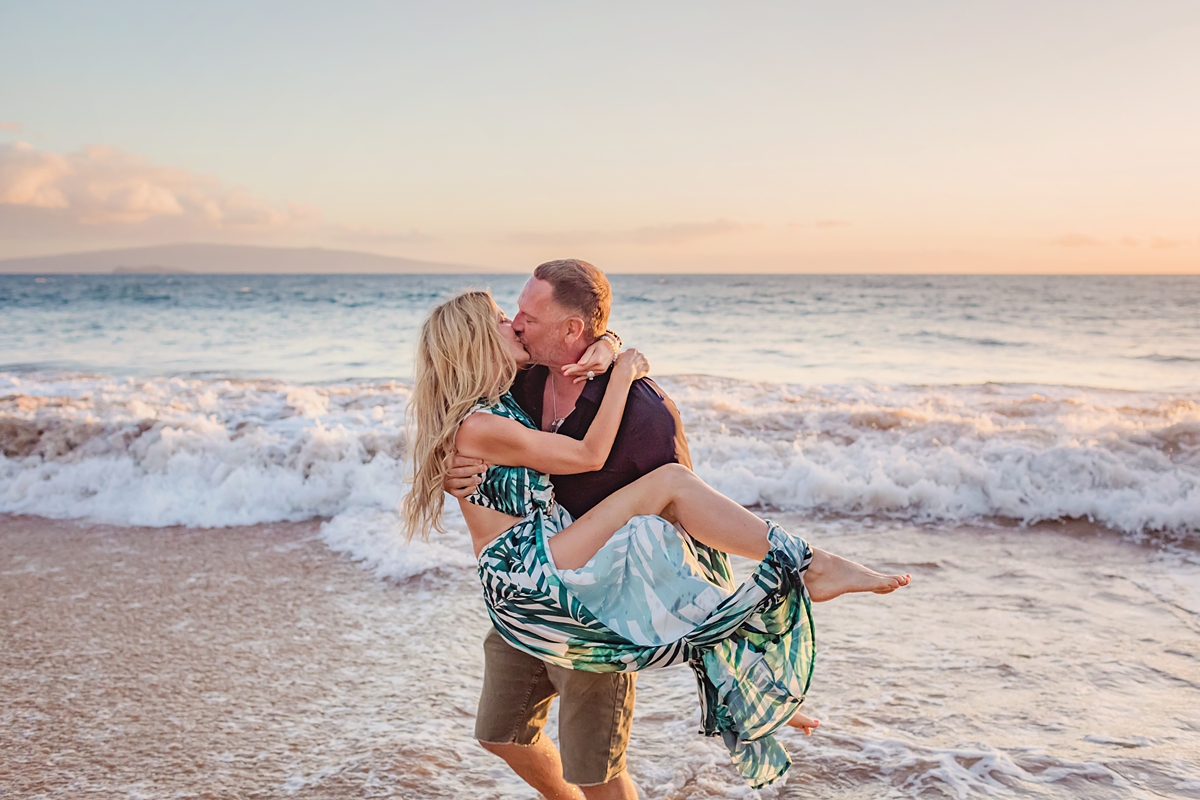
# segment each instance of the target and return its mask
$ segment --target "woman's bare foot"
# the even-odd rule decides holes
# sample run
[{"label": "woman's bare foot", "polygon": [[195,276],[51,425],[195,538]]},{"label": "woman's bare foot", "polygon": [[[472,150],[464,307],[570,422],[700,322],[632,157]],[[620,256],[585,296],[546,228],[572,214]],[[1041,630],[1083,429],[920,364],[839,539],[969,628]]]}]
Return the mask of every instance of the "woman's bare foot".
[{"label": "woman's bare foot", "polygon": [[813,557],[805,574],[804,581],[813,602],[827,601],[846,593],[860,592],[889,593],[911,582],[911,575],[883,575],[856,563],[814,547]]},{"label": "woman's bare foot", "polygon": [[790,720],[786,724],[789,726],[802,729],[806,735],[811,735],[813,731],[820,725],[820,721],[814,718],[809,717],[800,712],[796,712]]}]

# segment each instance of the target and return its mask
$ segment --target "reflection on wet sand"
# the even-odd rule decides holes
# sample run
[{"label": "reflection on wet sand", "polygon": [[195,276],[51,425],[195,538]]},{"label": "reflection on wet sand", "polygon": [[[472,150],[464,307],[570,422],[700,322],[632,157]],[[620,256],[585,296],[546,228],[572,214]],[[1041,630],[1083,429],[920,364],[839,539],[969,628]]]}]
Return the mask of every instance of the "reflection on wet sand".
[{"label": "reflection on wet sand", "polygon": [[[30,517],[0,517],[1,631],[0,783],[18,797],[533,797],[533,793],[469,738],[481,672],[479,643],[487,624],[473,569],[444,569],[401,582],[383,581],[327,549],[314,522],[218,529],[93,527]],[[915,574],[914,590],[885,600],[848,598],[818,606],[818,671],[805,709],[823,720],[815,736],[782,734],[797,763],[786,783],[760,794],[780,798],[970,797],[999,793],[1020,797],[1200,797],[1200,595],[1195,558],[1140,547],[1084,524],[1026,529],[930,528],[840,520],[815,523],[780,514],[776,520],[841,553]],[[717,742],[699,737],[694,680],[686,668],[641,675],[630,770],[648,798],[751,797]]]}]

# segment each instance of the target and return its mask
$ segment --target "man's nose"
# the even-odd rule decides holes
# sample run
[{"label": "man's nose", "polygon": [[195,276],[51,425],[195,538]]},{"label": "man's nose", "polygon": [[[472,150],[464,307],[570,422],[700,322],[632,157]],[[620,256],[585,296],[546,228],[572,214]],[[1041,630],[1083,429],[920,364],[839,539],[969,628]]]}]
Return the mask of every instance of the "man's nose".
[{"label": "man's nose", "polygon": [[519,334],[522,333],[525,326],[525,320],[522,313],[518,311],[518,313],[511,322],[512,327],[514,331]]}]

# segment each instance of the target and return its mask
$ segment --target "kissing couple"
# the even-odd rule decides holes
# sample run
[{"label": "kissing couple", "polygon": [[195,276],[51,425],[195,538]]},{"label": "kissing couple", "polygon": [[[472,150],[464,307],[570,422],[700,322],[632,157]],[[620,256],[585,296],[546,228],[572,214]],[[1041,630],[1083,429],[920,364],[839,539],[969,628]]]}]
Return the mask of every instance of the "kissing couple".
[{"label": "kissing couple", "polygon": [[[788,754],[772,734],[785,724],[811,731],[820,723],[798,711],[811,682],[815,652],[812,604],[853,592],[889,593],[910,582],[909,575],[884,575],[817,548],[716,492],[693,473],[682,423],[674,403],[648,377],[648,359],[636,350],[620,352],[620,340],[606,329],[613,294],[604,273],[587,262],[571,259],[540,264],[518,298],[519,311],[510,322],[487,291],[466,291],[433,308],[420,329],[415,365],[413,483],[401,509],[406,535],[425,538],[440,526],[446,491],[457,498],[469,530],[493,628],[484,640],[485,674],[474,736],[546,798],[637,798],[624,764],[638,670],[688,664],[697,676],[704,734],[722,737],[738,770],[755,789],[776,781],[791,765]],[[560,695],[560,753],[542,733],[551,699]],[[748,580],[734,584],[727,553],[758,561]]]}]

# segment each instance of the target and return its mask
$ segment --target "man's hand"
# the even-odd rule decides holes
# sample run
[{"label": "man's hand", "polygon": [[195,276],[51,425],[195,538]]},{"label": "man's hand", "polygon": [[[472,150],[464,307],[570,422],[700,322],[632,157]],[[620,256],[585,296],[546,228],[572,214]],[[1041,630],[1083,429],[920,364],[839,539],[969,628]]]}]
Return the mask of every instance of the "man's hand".
[{"label": "man's hand", "polygon": [[451,462],[451,466],[444,481],[443,488],[449,494],[459,499],[464,499],[473,493],[478,485],[482,482],[482,474],[489,467],[482,459],[465,457],[460,455],[455,455]]}]

